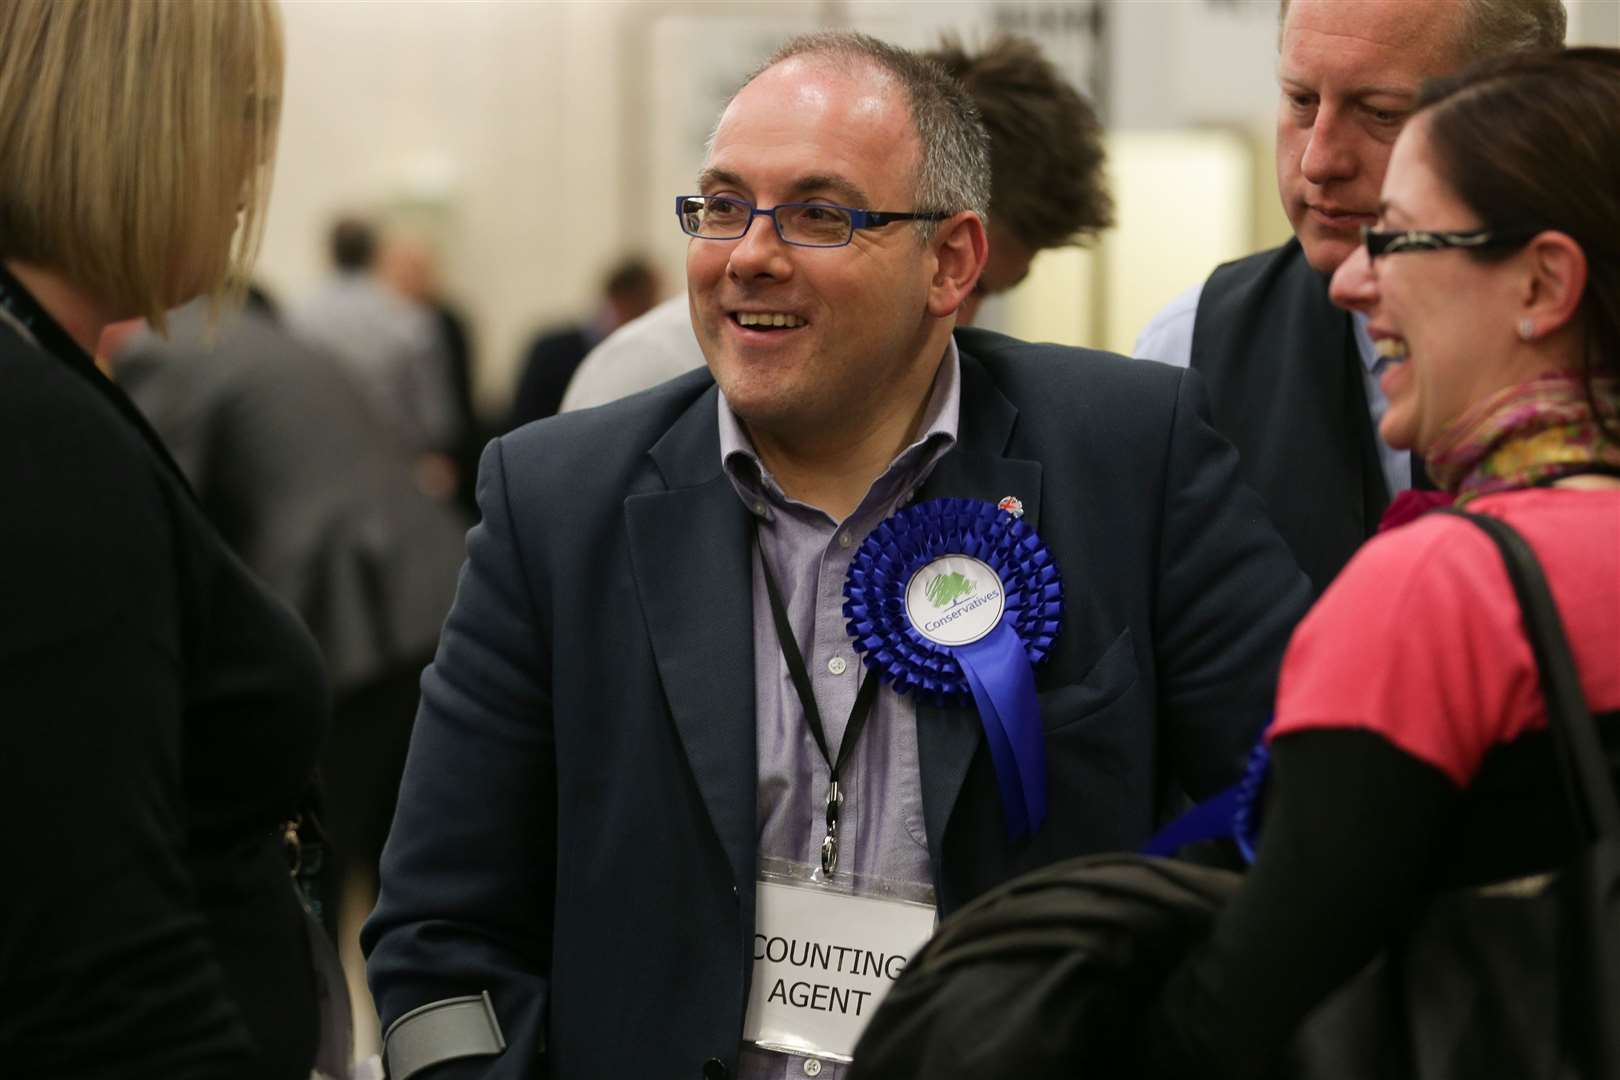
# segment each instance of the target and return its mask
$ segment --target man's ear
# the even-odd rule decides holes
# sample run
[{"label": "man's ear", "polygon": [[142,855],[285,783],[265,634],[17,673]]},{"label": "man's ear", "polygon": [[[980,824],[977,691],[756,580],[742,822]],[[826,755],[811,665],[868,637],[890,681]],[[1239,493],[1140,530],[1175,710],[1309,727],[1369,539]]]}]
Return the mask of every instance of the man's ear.
[{"label": "man's ear", "polygon": [[963,211],[938,224],[931,245],[935,258],[935,270],[928,292],[928,311],[933,317],[941,318],[955,314],[972,291],[988,259],[988,240],[983,220],[973,211]]},{"label": "man's ear", "polygon": [[1555,230],[1545,230],[1530,241],[1524,253],[1528,272],[1522,288],[1520,318],[1529,318],[1538,338],[1558,331],[1573,322],[1584,294],[1588,273],[1587,260],[1579,244],[1566,234]]}]

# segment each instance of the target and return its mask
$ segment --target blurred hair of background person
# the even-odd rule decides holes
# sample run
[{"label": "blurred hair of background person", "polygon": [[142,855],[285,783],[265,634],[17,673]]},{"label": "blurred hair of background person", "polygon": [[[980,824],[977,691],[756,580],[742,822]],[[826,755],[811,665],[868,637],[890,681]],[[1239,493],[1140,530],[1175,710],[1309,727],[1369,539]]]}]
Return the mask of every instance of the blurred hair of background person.
[{"label": "blurred hair of background person", "polygon": [[418,699],[417,680],[431,655],[450,603],[463,550],[463,521],[453,509],[417,489],[411,459],[387,436],[357,390],[327,358],[285,332],[260,292],[247,308],[210,329],[206,305],[199,300],[169,315],[168,340],[128,324],[129,336],[103,335],[117,378],[168,445],[225,542],[303,619],[321,648],[336,692],[333,724],[321,754],[323,824],[331,840],[330,861],[322,877],[325,925],[347,948],[358,932],[358,918],[339,927],[344,882],[371,907],[377,864],[393,810]]},{"label": "blurred hair of background person", "polygon": [[1379,383],[1380,366],[1362,316],[1335,309],[1328,295],[1329,277],[1358,244],[1360,228],[1376,220],[1378,194],[1393,142],[1413,110],[1422,80],[1455,71],[1473,59],[1514,51],[1560,46],[1567,22],[1561,0],[1462,0],[1446,3],[1414,3],[1406,0],[1287,0],[1281,5],[1275,157],[1279,196],[1295,235],[1286,245],[1221,266],[1154,316],[1137,340],[1134,355],[1198,369],[1207,381],[1217,429],[1238,447],[1245,482],[1260,493],[1274,522],[1320,594],[1377,526],[1393,495],[1428,482],[1406,449],[1392,447],[1376,432],[1387,405]]},{"label": "blurred hair of background person", "polygon": [[[1161,1076],[1258,1076],[1301,1018],[1384,947],[1434,926],[1424,914],[1438,893],[1544,873],[1569,863],[1579,843],[1551,745],[1536,662],[1500,554],[1476,525],[1433,513],[1369,541],[1295,632],[1284,665],[1271,741],[1275,775],[1255,866],[1205,946],[1170,981],[1147,1045]],[[1332,284],[1335,301],[1364,315],[1387,366],[1381,435],[1392,445],[1422,453],[1436,482],[1470,511],[1504,520],[1524,536],[1541,562],[1569,639],[1581,686],[1614,763],[1620,754],[1620,504],[1620,50],[1578,49],[1488,61],[1427,88],[1391,153],[1375,230],[1342,259]],[[1519,954],[1512,987],[1492,978],[1492,949],[1506,941],[1474,940],[1477,978],[1452,1030],[1412,1029],[1366,1050],[1368,1075],[1406,1075],[1410,1062],[1445,1063],[1457,1076],[1600,1076],[1548,1057],[1585,992],[1564,965],[1593,943],[1547,938],[1545,952]]]},{"label": "blurred hair of background person", "polygon": [[139,315],[162,325],[165,310],[245,276],[256,252],[266,204],[283,67],[280,19],[271,2],[94,3],[82,0],[12,0],[0,5],[0,392],[0,486],[6,493],[0,540],[0,746],[0,814],[10,825],[0,906],[0,1071],[17,1076],[308,1079],[313,1066],[347,1072],[347,1027],[322,1027],[325,1005],[348,1005],[340,986],[319,988],[313,960],[324,939],[296,897],[283,839],[305,804],[330,702],[317,647],[296,617],[232,557],[163,446],[128,399],[90,360],[104,325]]},{"label": "blurred hair of background person", "polygon": [[379,240],[373,225],[356,218],[343,218],[334,224],[329,238],[334,275],[314,293],[289,307],[287,324],[294,334],[333,358],[361,392],[396,442],[417,458],[419,483],[431,494],[448,499],[457,484],[453,458],[459,440],[457,399],[448,352],[437,314],[410,296],[394,289],[378,271]]},{"label": "blurred hair of background person", "polygon": [[[978,109],[991,141],[992,198],[989,215],[990,259],[972,295],[958,315],[958,325],[970,325],[985,297],[1001,294],[1021,283],[1038,251],[1087,241],[1113,224],[1113,203],[1106,184],[1102,124],[1088,100],[1065,79],[1031,39],[1003,33],[972,54],[952,35],[923,55],[941,65],[966,88]],[[598,405],[653,386],[705,364],[692,328],[686,296],[676,296],[611,335],[585,358],[562,400],[561,412]]]},{"label": "blurred hair of background person", "polygon": [[556,414],[586,354],[620,327],[644,315],[658,303],[664,290],[660,276],[647,258],[635,254],[620,261],[604,275],[599,308],[590,322],[553,329],[541,334],[528,346],[506,430]]},{"label": "blurred hair of background person", "polygon": [[494,434],[479,416],[475,403],[474,386],[477,371],[472,332],[466,315],[446,296],[437,253],[431,244],[408,232],[391,231],[383,236],[377,260],[378,277],[397,293],[433,312],[446,352],[457,436],[450,454],[455,467],[455,499],[470,520],[477,514],[474,484],[479,455],[486,440]]}]

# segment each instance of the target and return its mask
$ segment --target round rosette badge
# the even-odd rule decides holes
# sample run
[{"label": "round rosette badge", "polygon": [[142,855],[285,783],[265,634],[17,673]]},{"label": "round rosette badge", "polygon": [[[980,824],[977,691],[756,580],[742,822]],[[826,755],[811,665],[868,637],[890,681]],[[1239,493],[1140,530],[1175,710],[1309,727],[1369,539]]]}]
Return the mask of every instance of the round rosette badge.
[{"label": "round rosette badge", "polygon": [[985,732],[998,782],[1009,837],[1015,839],[1039,828],[1046,815],[1046,777],[1042,731],[1032,669],[1047,659],[1062,622],[1062,584],[1055,560],[1036,532],[1005,507],[970,499],[937,499],[906,507],[878,526],[857,551],[845,583],[843,611],[855,650],[896,690],[939,705],[976,704]]}]

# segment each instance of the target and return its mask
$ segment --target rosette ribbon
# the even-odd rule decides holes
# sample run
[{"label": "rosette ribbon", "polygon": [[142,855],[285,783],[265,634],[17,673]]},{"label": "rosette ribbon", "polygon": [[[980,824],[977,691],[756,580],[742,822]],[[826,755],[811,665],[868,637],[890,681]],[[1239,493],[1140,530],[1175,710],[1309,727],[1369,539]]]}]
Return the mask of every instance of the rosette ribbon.
[{"label": "rosette ribbon", "polygon": [[[932,500],[904,508],[877,527],[857,551],[845,583],[843,611],[854,648],[869,666],[897,691],[937,705],[976,704],[993,762],[1009,838],[1018,839],[1040,828],[1048,810],[1044,738],[1032,670],[1046,660],[1062,625],[1062,581],[1052,553],[1031,527],[988,502],[954,498]],[[999,618],[970,640],[953,643],[939,625],[959,633],[984,621],[983,605],[1001,603]],[[937,620],[916,619],[918,607],[942,613]],[[971,567],[966,573],[949,572],[951,567]]]}]

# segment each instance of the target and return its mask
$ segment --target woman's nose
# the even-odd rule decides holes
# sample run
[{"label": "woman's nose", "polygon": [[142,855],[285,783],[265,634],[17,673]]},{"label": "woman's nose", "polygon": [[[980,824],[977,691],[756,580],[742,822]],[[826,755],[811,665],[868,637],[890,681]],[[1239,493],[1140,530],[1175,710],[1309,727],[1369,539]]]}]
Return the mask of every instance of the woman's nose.
[{"label": "woman's nose", "polygon": [[1372,267],[1371,259],[1365,244],[1356,247],[1334,273],[1330,286],[1330,296],[1334,304],[1346,310],[1368,312],[1378,301],[1377,279]]}]

